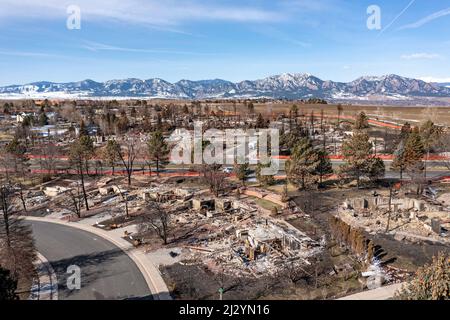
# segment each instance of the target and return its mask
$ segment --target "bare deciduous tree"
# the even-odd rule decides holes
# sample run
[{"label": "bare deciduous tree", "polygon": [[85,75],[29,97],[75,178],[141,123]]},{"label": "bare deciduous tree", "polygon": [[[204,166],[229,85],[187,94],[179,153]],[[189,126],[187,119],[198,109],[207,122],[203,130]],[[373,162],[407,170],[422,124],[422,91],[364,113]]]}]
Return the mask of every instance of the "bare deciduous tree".
[{"label": "bare deciduous tree", "polygon": [[81,191],[80,184],[82,183],[76,182],[76,187],[68,191],[69,198],[70,202],[68,207],[63,207],[66,208],[72,212],[79,218],[81,218],[81,213],[83,201],[83,195]]},{"label": "bare deciduous tree", "polygon": [[59,150],[57,146],[51,143],[48,143],[41,147],[42,152],[41,165],[43,169],[47,170],[47,172],[51,174],[55,172],[57,159],[58,161]]},{"label": "bare deciduous tree", "polygon": [[121,197],[124,200],[125,204],[125,209],[126,217],[129,217],[128,199],[128,193],[120,188],[117,184],[115,185],[117,189],[118,190]]},{"label": "bare deciduous tree", "polygon": [[208,184],[209,187],[211,192],[217,197],[218,197],[220,193],[224,190],[227,184],[225,179],[227,175],[223,172],[219,169],[221,169],[221,165],[215,164],[211,165],[205,165],[202,167],[204,182]]},{"label": "bare deciduous tree", "polygon": [[126,170],[127,176],[128,185],[131,185],[131,179],[133,172],[134,163],[136,158],[138,154],[139,146],[139,142],[137,138],[131,137],[123,138],[120,148],[117,149],[117,154],[119,158]]},{"label": "bare deciduous tree", "polygon": [[450,133],[444,133],[440,138],[437,144],[437,149],[443,157],[441,161],[441,164],[445,166],[449,171],[450,169]]},{"label": "bare deciduous tree", "polygon": [[93,142],[89,136],[83,135],[71,145],[70,150],[70,160],[72,164],[76,166],[78,174],[80,178],[82,191],[86,209],[89,212],[89,208],[85,186],[85,173],[88,174],[88,161],[92,156],[94,149]]},{"label": "bare deciduous tree", "polygon": [[168,243],[168,239],[170,230],[171,215],[171,211],[169,209],[162,207],[160,203],[154,202],[149,202],[146,207],[146,213],[142,217],[142,222],[138,226],[139,232],[146,232],[154,230],[157,234],[163,241],[165,245]]}]

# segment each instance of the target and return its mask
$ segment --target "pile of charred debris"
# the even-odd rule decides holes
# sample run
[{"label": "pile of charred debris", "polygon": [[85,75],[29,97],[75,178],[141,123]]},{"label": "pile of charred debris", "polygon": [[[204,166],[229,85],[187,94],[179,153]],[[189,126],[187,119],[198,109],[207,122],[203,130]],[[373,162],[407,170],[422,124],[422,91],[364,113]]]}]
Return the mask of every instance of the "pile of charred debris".
[{"label": "pile of charred debris", "polygon": [[351,225],[361,227],[370,233],[390,233],[394,235],[397,240],[407,240],[416,241],[427,240],[445,243],[450,243],[449,235],[450,225],[450,209],[431,199],[424,197],[420,199],[406,196],[396,197],[383,196],[376,193],[371,196],[363,198],[355,198],[346,200],[339,209],[338,213],[339,217]]},{"label": "pile of charred debris", "polygon": [[237,199],[233,197],[224,197],[218,198],[199,195],[184,201],[185,205],[182,210],[176,210],[172,220],[177,227],[189,230],[188,236],[177,242],[176,246],[181,247],[189,253],[184,256],[184,263],[192,264],[203,263],[214,273],[223,273],[238,276],[251,276],[258,277],[269,274],[274,275],[288,267],[311,264],[307,259],[322,251],[324,243],[320,244],[286,222],[278,219],[265,212],[254,203],[245,199]]},{"label": "pile of charred debris", "polygon": [[[258,277],[269,274],[274,275],[286,268],[311,264],[307,259],[321,252],[325,244],[314,240],[279,217],[260,207],[249,197],[241,197],[231,196],[215,197],[205,190],[177,187],[176,185],[151,183],[144,187],[129,186],[119,178],[104,178],[97,181],[86,182],[86,189],[90,210],[83,210],[80,218],[98,227],[108,230],[139,224],[149,202],[155,202],[171,212],[170,223],[173,234],[178,234],[168,246],[173,248],[177,247],[188,253],[183,259],[184,263],[204,263],[212,272],[221,272],[233,275],[248,275]],[[32,207],[45,205],[46,210],[45,215],[63,219],[77,219],[76,214],[70,209],[75,196],[79,194],[79,185],[76,181],[60,180],[44,186],[30,194],[28,201]],[[139,240],[139,246],[153,242],[152,250],[162,248],[158,241],[145,241],[145,236],[138,233],[138,227],[126,235]],[[287,210],[292,214],[296,210]]]}]

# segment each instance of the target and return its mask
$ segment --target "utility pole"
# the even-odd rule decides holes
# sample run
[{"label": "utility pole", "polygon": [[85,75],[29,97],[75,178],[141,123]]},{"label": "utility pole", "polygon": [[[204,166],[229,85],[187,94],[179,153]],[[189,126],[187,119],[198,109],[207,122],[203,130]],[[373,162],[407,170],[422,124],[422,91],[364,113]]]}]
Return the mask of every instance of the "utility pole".
[{"label": "utility pole", "polygon": [[388,217],[386,229],[386,234],[389,231],[391,215],[392,209],[391,211],[392,201],[392,197],[393,193],[392,186],[392,182],[390,185],[389,200],[389,204]]},{"label": "utility pole", "polygon": [[375,136],[374,141],[374,155],[377,156],[377,139]]},{"label": "utility pole", "polygon": [[426,157],[426,158],[424,162],[424,177],[426,180],[427,176],[427,166],[429,158],[430,151],[428,146],[427,150]]},{"label": "utility pole", "polygon": [[332,142],[334,145],[334,155],[337,155],[337,142],[335,138],[334,137],[333,135],[332,140],[334,142]]}]

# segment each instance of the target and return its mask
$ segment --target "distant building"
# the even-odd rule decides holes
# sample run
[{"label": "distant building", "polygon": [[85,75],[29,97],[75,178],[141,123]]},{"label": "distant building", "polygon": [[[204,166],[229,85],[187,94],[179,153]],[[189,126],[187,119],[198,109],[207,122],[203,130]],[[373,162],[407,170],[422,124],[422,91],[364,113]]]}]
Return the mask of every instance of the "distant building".
[{"label": "distant building", "polygon": [[49,121],[56,121],[58,116],[59,115],[55,112],[47,112],[46,115]]},{"label": "distant building", "polygon": [[43,137],[55,136],[60,135],[64,135],[68,130],[69,129],[59,128],[54,125],[47,125],[39,127],[34,127],[30,130],[38,136]]},{"label": "distant building", "polygon": [[32,113],[26,113],[22,112],[22,113],[16,115],[16,122],[18,123],[22,123],[25,119],[26,117],[30,116],[34,116],[34,114]]},{"label": "distant building", "polygon": [[[86,125],[86,127],[85,127],[89,136],[97,136],[100,131],[100,128],[98,126],[90,124],[91,125]],[[79,127],[75,127],[75,133],[78,137],[80,133],[80,129]]]}]

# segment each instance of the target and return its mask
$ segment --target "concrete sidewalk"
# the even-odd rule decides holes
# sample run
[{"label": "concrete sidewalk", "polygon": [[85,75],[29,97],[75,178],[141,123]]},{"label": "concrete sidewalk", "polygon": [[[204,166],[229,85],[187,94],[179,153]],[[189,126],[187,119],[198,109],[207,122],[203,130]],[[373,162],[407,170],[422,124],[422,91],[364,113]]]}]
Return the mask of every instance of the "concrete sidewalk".
[{"label": "concrete sidewalk", "polygon": [[43,255],[38,252],[36,261],[34,262],[38,276],[31,288],[31,292],[29,300],[58,300],[58,284],[56,274],[52,267],[48,261]]},{"label": "concrete sidewalk", "polygon": [[338,300],[387,300],[394,297],[396,291],[400,289],[406,283],[398,283],[362,292],[344,297],[337,299]]},{"label": "concrete sidewalk", "polygon": [[67,222],[62,220],[56,219],[37,217],[29,217],[27,216],[23,219],[31,221],[36,221],[59,224],[75,228],[92,233],[109,241],[118,247],[128,255],[135,263],[144,277],[149,288],[153,295],[154,299],[161,300],[172,300],[169,291],[158,269],[144,252],[136,248],[130,243],[122,238],[119,233],[106,231],[95,227],[78,222]]}]

